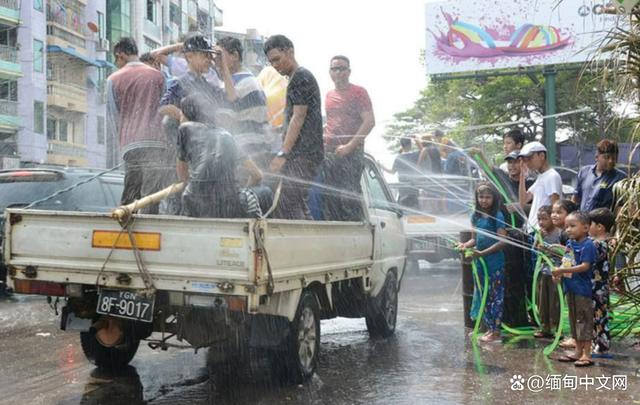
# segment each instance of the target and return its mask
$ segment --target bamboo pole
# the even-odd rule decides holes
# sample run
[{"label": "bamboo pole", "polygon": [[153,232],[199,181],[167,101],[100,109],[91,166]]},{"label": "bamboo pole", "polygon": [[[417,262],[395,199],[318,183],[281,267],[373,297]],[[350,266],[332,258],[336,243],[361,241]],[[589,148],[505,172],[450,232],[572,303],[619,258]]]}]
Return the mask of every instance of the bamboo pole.
[{"label": "bamboo pole", "polygon": [[123,222],[130,214],[152,204],[158,203],[169,196],[176,193],[184,191],[185,183],[175,183],[168,187],[155,193],[151,194],[124,206],[121,206],[114,210],[111,215],[113,219]]}]

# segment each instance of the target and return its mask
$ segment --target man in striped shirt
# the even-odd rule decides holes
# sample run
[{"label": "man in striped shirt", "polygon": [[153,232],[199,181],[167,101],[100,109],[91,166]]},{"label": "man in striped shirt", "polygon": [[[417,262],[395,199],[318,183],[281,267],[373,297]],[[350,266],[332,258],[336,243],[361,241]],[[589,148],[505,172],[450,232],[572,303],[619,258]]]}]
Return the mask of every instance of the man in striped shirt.
[{"label": "man in striped shirt", "polygon": [[265,169],[270,159],[270,148],[267,141],[267,110],[265,94],[253,74],[243,69],[242,64],[243,47],[238,39],[231,37],[224,37],[218,41],[218,47],[219,53],[216,54],[215,64],[224,82],[227,103],[216,112],[216,121],[219,126],[225,128],[233,135],[240,150],[255,162],[261,169]]}]

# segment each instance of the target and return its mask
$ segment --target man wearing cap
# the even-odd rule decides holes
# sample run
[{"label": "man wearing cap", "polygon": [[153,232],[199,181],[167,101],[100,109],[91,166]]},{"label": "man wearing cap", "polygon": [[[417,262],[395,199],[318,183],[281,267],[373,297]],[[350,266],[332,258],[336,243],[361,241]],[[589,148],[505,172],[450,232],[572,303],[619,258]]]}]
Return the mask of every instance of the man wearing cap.
[{"label": "man wearing cap", "polygon": [[[544,145],[536,141],[524,145],[518,155],[521,159],[520,168],[519,200],[521,207],[531,202],[531,206],[528,218],[527,228],[530,233],[538,229],[537,214],[540,207],[547,205],[551,205],[562,196],[562,181],[560,176],[549,164],[547,160],[547,151]],[[526,188],[526,179],[529,171],[534,171],[538,173],[538,177],[531,187]]]},{"label": "man wearing cap", "polygon": [[[137,45],[132,38],[123,38],[114,45],[115,64],[120,69],[108,77],[107,84],[107,116],[109,123],[110,136],[119,139],[120,150],[125,166],[125,178],[121,204],[127,204],[162,189],[166,185],[165,178],[171,170],[168,154],[169,144],[160,130],[160,118],[157,113],[160,99],[164,90],[164,77],[160,72],[139,61]],[[141,213],[158,214],[158,205],[154,204],[141,209]]]},{"label": "man wearing cap", "polygon": [[208,82],[205,76],[209,71],[212,65],[214,51],[211,44],[208,39],[201,35],[194,35],[187,38],[183,45],[183,52],[188,64],[188,71],[181,76],[171,81],[160,103],[161,104],[160,113],[171,117],[180,122],[180,113],[179,106],[182,99],[193,94],[199,94],[201,104],[211,112],[207,117],[213,122],[215,112],[220,106],[223,101],[224,94],[222,89]]}]

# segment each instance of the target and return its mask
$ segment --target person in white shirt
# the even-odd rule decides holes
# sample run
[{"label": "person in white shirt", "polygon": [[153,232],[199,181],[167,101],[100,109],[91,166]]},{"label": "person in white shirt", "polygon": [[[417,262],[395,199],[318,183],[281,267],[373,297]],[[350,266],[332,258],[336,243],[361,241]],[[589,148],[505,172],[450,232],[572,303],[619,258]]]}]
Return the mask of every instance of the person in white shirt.
[{"label": "person in white shirt", "polygon": [[[519,201],[522,206],[531,202],[531,209],[529,214],[526,228],[528,232],[532,232],[538,229],[537,214],[540,207],[552,204],[559,200],[562,194],[562,181],[560,175],[549,164],[547,160],[547,151],[544,145],[539,142],[530,142],[523,147],[518,156],[519,156],[521,166],[519,190]],[[538,177],[534,183],[528,190],[525,187],[525,180],[529,171],[534,171],[538,173]]]}]

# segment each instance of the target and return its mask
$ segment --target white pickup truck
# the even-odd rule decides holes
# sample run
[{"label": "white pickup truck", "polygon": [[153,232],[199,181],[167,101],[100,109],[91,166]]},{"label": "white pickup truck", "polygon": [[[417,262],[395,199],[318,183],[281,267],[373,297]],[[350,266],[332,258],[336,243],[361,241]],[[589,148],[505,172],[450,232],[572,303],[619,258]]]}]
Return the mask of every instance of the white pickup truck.
[{"label": "white pickup truck", "polygon": [[79,330],[82,347],[88,359],[98,366],[118,369],[126,366],[134,356],[141,340],[146,340],[152,348],[166,349],[171,346],[209,348],[209,359],[222,370],[235,367],[248,358],[248,353],[263,349],[275,362],[274,366],[292,381],[303,381],[315,372],[320,345],[320,320],[336,317],[364,317],[371,336],[388,337],[395,331],[398,294],[405,264],[405,239],[401,212],[395,207],[391,193],[373,160],[367,157],[362,179],[365,219],[361,222],[330,222],[241,219],[200,219],[170,216],[134,215],[132,225],[126,231],[107,214],[10,209],[6,211],[4,258],[9,271],[9,284],[16,293],[47,295],[63,302],[61,325],[62,330]]},{"label": "white pickup truck", "polygon": [[458,241],[460,232],[471,230],[470,218],[474,201],[474,191],[479,179],[469,176],[439,174],[416,177],[415,181],[408,183],[395,183],[390,185],[396,194],[401,194],[403,188],[413,189],[418,195],[416,208],[406,207],[403,219],[407,242],[407,269],[418,269],[418,260],[425,260],[431,263],[437,263],[444,259],[459,258],[459,253],[452,249],[453,241]]}]

